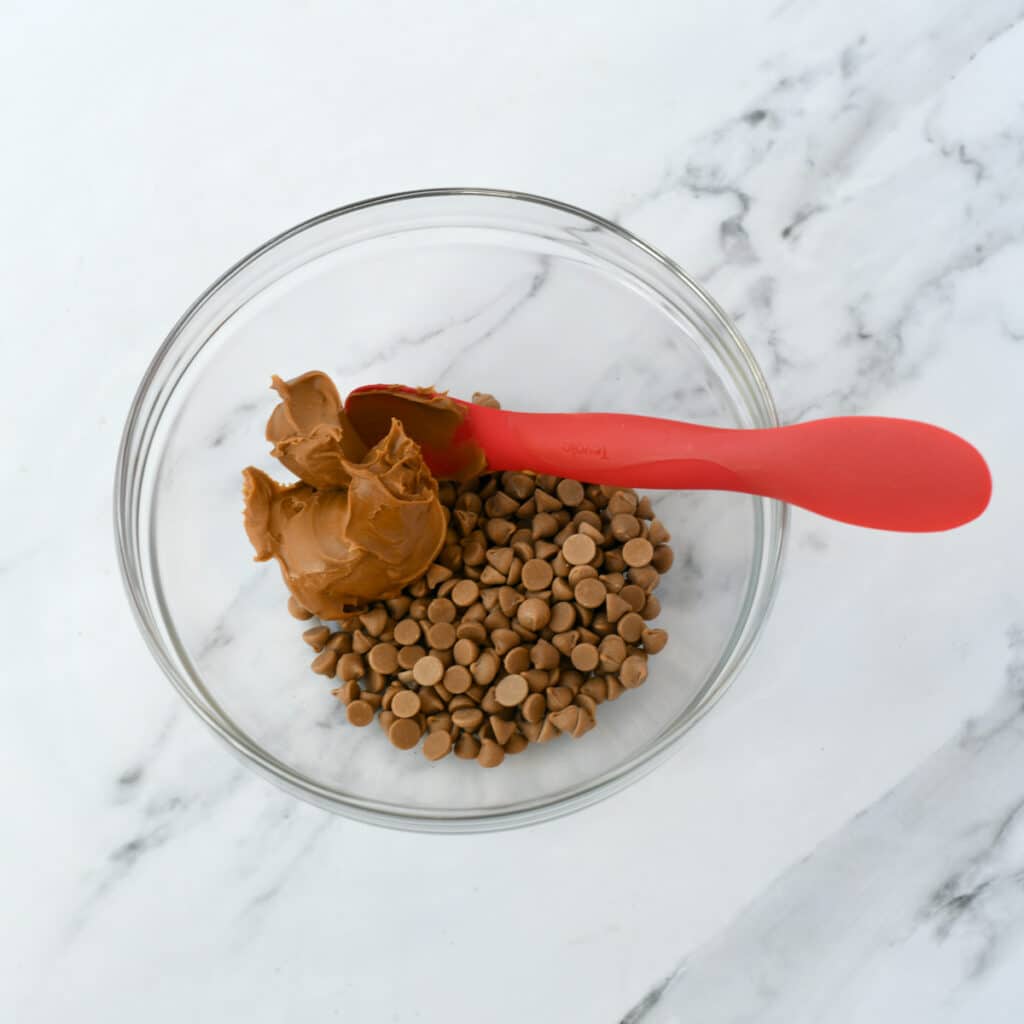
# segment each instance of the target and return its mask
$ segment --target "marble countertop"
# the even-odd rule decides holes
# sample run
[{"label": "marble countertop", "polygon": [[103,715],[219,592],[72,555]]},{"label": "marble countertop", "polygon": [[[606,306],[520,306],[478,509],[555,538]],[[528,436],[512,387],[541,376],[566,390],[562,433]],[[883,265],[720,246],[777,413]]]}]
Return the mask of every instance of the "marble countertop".
[{"label": "marble countertop", "polygon": [[[1024,488],[1019,451],[1024,424],[1024,101],[1024,8],[1018,0],[752,0],[742,5],[662,3],[458,4],[250,3],[143,5],[120,1],[7,5],[0,41],[4,135],[0,326],[6,362],[0,595],[6,664],[0,734],[8,828],[2,851],[0,1018],[23,1022],[226,1020],[708,1022],[1018,1022],[1024,1012]],[[314,213],[369,195],[437,184],[495,185],[553,195],[619,220],[689,268],[736,318],[762,364],[786,421],[844,412],[895,414],[939,421],[976,442],[993,466],[995,497],[984,519],[954,534],[912,537],[865,533],[795,512],[780,596],[768,628],[737,685],[664,766],[625,792],[567,819],[512,833],[465,837],[398,834],[332,817],[280,793],[240,765],[181,703],[151,660],[127,609],[113,552],[111,494],[116,445],[135,386],[167,328],[215,275],[273,233]]]}]

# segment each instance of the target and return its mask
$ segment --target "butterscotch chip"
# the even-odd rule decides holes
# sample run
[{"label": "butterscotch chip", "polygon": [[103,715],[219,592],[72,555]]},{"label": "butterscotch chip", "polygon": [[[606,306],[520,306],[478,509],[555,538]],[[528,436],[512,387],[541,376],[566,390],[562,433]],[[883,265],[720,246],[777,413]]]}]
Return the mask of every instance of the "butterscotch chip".
[{"label": "butterscotch chip", "polygon": [[573,730],[572,735],[574,739],[577,739],[594,728],[596,724],[596,718],[590,711],[585,708],[581,707],[576,727]]},{"label": "butterscotch chip", "polygon": [[572,567],[568,563],[560,552],[551,560],[551,564],[557,578],[558,577],[567,577]]},{"label": "butterscotch chip", "polygon": [[483,686],[490,684],[496,676],[500,666],[500,660],[495,650],[484,650],[471,667],[471,674],[476,684]]},{"label": "butterscotch chip", "polygon": [[620,572],[609,572],[600,576],[601,580],[605,583],[606,589],[611,593],[618,594],[625,585],[625,576]]},{"label": "butterscotch chip", "polygon": [[459,665],[467,666],[472,664],[478,656],[480,651],[480,646],[476,641],[466,638],[457,639],[452,650],[455,663]]},{"label": "butterscotch chip", "polygon": [[523,564],[521,579],[528,590],[537,591],[547,589],[551,584],[554,577],[554,572],[550,563],[539,558],[533,558]]},{"label": "butterscotch chip", "polygon": [[367,658],[370,668],[383,674],[390,674],[398,671],[397,649],[392,643],[381,643],[374,646],[370,651]]},{"label": "butterscotch chip", "polygon": [[528,520],[533,518],[537,512],[537,508],[536,501],[531,497],[520,504],[516,513],[517,518],[523,520]]},{"label": "butterscotch chip", "polygon": [[634,568],[630,571],[630,577],[633,583],[641,587],[648,594],[657,587],[661,578],[657,570],[651,565]]},{"label": "butterscotch chip", "polygon": [[322,651],[331,634],[330,628],[323,626],[318,626],[308,629],[302,633],[302,637],[305,642],[317,652]]},{"label": "butterscotch chip", "polygon": [[626,644],[622,637],[617,635],[609,635],[602,639],[598,649],[601,670],[605,672],[617,672],[627,655]]},{"label": "butterscotch chip", "polygon": [[638,642],[646,626],[644,620],[640,614],[632,611],[622,617],[617,624],[617,631],[620,637],[628,643],[634,644]]},{"label": "butterscotch chip", "polygon": [[574,566],[570,571],[568,577],[569,584],[574,588],[583,580],[592,578],[597,579],[599,575],[596,568],[590,565],[583,565],[579,566]]},{"label": "butterscotch chip", "polygon": [[531,597],[522,602],[517,609],[516,614],[518,622],[528,630],[536,630],[544,628],[550,620],[550,608],[545,601],[537,597]]},{"label": "butterscotch chip", "polygon": [[603,567],[606,572],[622,572],[627,568],[620,549],[612,549],[604,552],[604,558]]},{"label": "butterscotch chip", "polygon": [[409,690],[403,690],[394,696],[389,709],[399,718],[412,718],[421,711],[421,701],[418,694]]},{"label": "butterscotch chip", "polygon": [[653,594],[649,594],[645,603],[644,607],[641,612],[642,617],[646,620],[650,621],[658,617],[661,612],[661,604],[659,599]]},{"label": "butterscotch chip", "polygon": [[560,661],[560,655],[558,649],[550,642],[542,638],[535,643],[530,652],[530,660],[535,668],[546,670],[557,668]]},{"label": "butterscotch chip", "polygon": [[418,694],[420,700],[421,710],[424,714],[431,715],[443,711],[447,705],[433,688],[429,687],[422,687]]},{"label": "butterscotch chip", "polygon": [[480,609],[480,613],[484,618],[482,605],[474,605],[456,628],[456,635],[459,640],[464,639],[471,642],[482,644],[487,641],[488,634],[483,622],[478,620],[469,620],[468,616],[475,609]]},{"label": "butterscotch chip", "polygon": [[593,677],[585,682],[580,689],[580,693],[588,695],[595,704],[600,704],[607,700],[607,684],[605,679],[601,677]]},{"label": "butterscotch chip", "polygon": [[527,722],[534,723],[541,721],[547,709],[547,705],[545,695],[539,692],[535,692],[528,695],[522,704],[521,713],[523,717]]},{"label": "butterscotch chip", "polygon": [[428,716],[427,727],[428,731],[433,732],[440,731],[451,732],[453,726],[450,713],[444,711]]},{"label": "butterscotch chip", "polygon": [[356,629],[352,634],[352,651],[356,654],[361,655],[367,653],[374,645],[374,640],[361,629]]},{"label": "butterscotch chip", "polygon": [[453,603],[459,608],[467,608],[477,601],[479,594],[479,587],[477,583],[470,579],[466,579],[458,582],[452,590],[450,595]]},{"label": "butterscotch chip", "polygon": [[661,574],[666,573],[672,566],[674,562],[674,554],[672,548],[665,543],[656,547],[652,556],[651,565]]},{"label": "butterscotch chip", "polygon": [[388,680],[384,674],[371,670],[366,675],[364,682],[366,686],[371,692],[378,693],[382,693],[386,687]]},{"label": "butterscotch chip", "polygon": [[499,703],[496,696],[496,687],[490,687],[484,693],[480,701],[480,709],[484,712],[489,715],[504,711],[504,706]]},{"label": "butterscotch chip", "polygon": [[338,700],[347,705],[361,696],[361,690],[357,682],[353,681],[349,681],[331,691]]},{"label": "butterscotch chip", "polygon": [[505,755],[503,748],[494,740],[490,739],[484,739],[481,744],[480,750],[477,756],[477,762],[483,767],[495,767],[501,764],[504,759]]},{"label": "butterscotch chip", "polygon": [[361,655],[354,653],[348,653],[341,656],[337,665],[337,676],[344,680],[359,679],[364,676],[366,671],[365,664]]},{"label": "butterscotch chip", "polygon": [[570,479],[564,479],[558,485],[556,489],[556,493],[559,499],[564,505],[574,507],[580,504],[584,499],[584,488],[580,482]]},{"label": "butterscotch chip", "polygon": [[489,723],[495,739],[503,748],[508,741],[516,732],[516,725],[514,721],[509,721],[502,718],[497,715],[491,715],[489,719]]},{"label": "butterscotch chip", "polygon": [[421,628],[418,622],[410,618],[406,618],[398,622],[394,628],[394,639],[397,644],[404,646],[408,646],[417,643],[421,637]]},{"label": "butterscotch chip", "polygon": [[671,535],[662,522],[655,518],[650,524],[647,533],[647,537],[650,542],[657,547],[668,543],[671,539]]},{"label": "butterscotch chip", "polygon": [[401,750],[410,749],[416,746],[423,732],[419,724],[414,718],[396,718],[388,730],[388,737],[392,744]]},{"label": "butterscotch chip", "polygon": [[504,545],[508,543],[511,537],[516,532],[516,526],[511,520],[503,518],[492,518],[487,521],[484,527],[484,530],[489,540],[498,545]]},{"label": "butterscotch chip", "polygon": [[434,563],[426,570],[426,582],[428,587],[432,589],[445,580],[452,576],[452,571],[447,567],[438,563]]},{"label": "butterscotch chip", "polygon": [[601,528],[593,525],[587,522],[581,522],[577,528],[580,535],[588,537],[594,541],[596,546],[604,545],[605,540],[605,536]]},{"label": "butterscotch chip", "polygon": [[538,512],[553,512],[557,513],[562,507],[561,501],[555,496],[544,490],[536,490],[534,498]]},{"label": "butterscotch chip", "polygon": [[595,609],[605,602],[607,592],[603,583],[597,578],[589,577],[582,580],[575,586],[574,595],[578,604],[589,609]]},{"label": "butterscotch chip", "polygon": [[454,662],[451,650],[431,647],[427,652],[429,656],[435,657],[441,662],[442,666],[446,669],[451,666]]},{"label": "butterscotch chip", "polygon": [[476,731],[482,723],[484,719],[484,714],[479,708],[473,707],[460,707],[452,712],[452,720],[454,725],[468,732]]},{"label": "butterscotch chip", "polygon": [[641,637],[645,651],[650,654],[656,654],[663,650],[668,641],[668,633],[663,629],[645,629]]},{"label": "butterscotch chip", "polygon": [[637,495],[632,490],[620,489],[613,492],[610,496],[607,507],[609,515],[613,516],[623,513],[634,514],[636,510],[638,502]]},{"label": "butterscotch chip", "polygon": [[623,616],[631,612],[633,609],[632,605],[619,594],[612,593],[608,593],[606,597],[605,608],[605,613],[609,622],[613,624],[618,622]]},{"label": "butterscotch chip", "polygon": [[427,619],[427,610],[429,603],[425,598],[417,598],[411,602],[409,610],[409,617],[417,621],[422,621]]},{"label": "butterscotch chip", "polygon": [[294,596],[290,596],[287,603],[287,607],[290,614],[295,618],[299,620],[307,620],[313,617],[313,613],[304,608],[295,598]]},{"label": "butterscotch chip", "polygon": [[430,626],[426,632],[427,640],[431,648],[438,650],[448,650],[453,646],[456,640],[456,629],[450,622],[437,622]]},{"label": "butterscotch chip", "polygon": [[528,683],[531,693],[536,693],[543,692],[552,681],[552,676],[557,673],[541,669],[534,669],[530,668],[521,673]]},{"label": "butterscotch chip", "polygon": [[578,723],[580,713],[580,709],[574,705],[569,705],[556,712],[551,713],[548,717],[547,721],[551,722],[559,731],[572,733]]},{"label": "butterscotch chip", "polygon": [[502,660],[502,665],[506,673],[513,674],[517,674],[522,672],[529,668],[531,663],[529,648],[524,645],[520,645],[508,652]]},{"label": "butterscotch chip", "polygon": [[499,681],[495,688],[495,695],[498,703],[505,707],[516,707],[529,696],[529,686],[526,679],[522,675],[516,674],[509,674]]},{"label": "butterscotch chip", "polygon": [[579,633],[575,629],[552,636],[551,644],[563,655],[570,656],[572,651],[579,641]]},{"label": "butterscotch chip", "polygon": [[[428,592],[428,586],[426,578],[420,578],[407,587],[407,593],[416,598],[421,598]],[[461,565],[461,553],[456,545],[454,548],[454,554],[458,556]],[[450,545],[443,550],[442,556],[448,553],[451,547]]]},{"label": "butterscotch chip", "polygon": [[585,565],[593,559],[597,552],[597,546],[594,539],[584,533],[575,533],[568,538],[562,546],[562,555],[570,565],[576,566]]},{"label": "butterscotch chip", "polygon": [[567,687],[563,686],[552,686],[547,689],[545,696],[548,710],[554,712],[559,711],[573,702],[573,691]]},{"label": "butterscotch chip", "polygon": [[436,761],[448,755],[452,748],[452,740],[450,735],[447,731],[437,730],[430,733],[424,742],[422,750],[425,757],[431,761]]},{"label": "butterscotch chip", "polygon": [[396,716],[389,710],[382,710],[378,716],[378,722],[382,730],[386,734],[396,719]]},{"label": "butterscotch chip", "polygon": [[641,537],[635,537],[624,544],[622,550],[622,557],[626,564],[632,568],[638,568],[649,565],[655,551],[650,541]]},{"label": "butterscotch chip", "polygon": [[375,712],[380,708],[382,701],[382,695],[379,693],[364,691],[359,699],[363,700],[373,708]]},{"label": "butterscotch chip", "polygon": [[454,519],[457,524],[460,535],[464,537],[469,535],[478,525],[479,516],[476,512],[472,512],[467,510],[457,510],[454,514]]},{"label": "butterscotch chip", "polygon": [[531,497],[535,489],[535,481],[533,477],[525,473],[507,472],[502,475],[502,487],[512,497],[521,502]]},{"label": "butterscotch chip", "polygon": [[597,701],[586,692],[582,687],[580,691],[575,698],[574,703],[592,717],[596,714]]},{"label": "butterscotch chip", "polygon": [[612,518],[610,526],[612,538],[620,542],[625,542],[641,535],[641,522],[634,516],[627,513],[620,513]]},{"label": "butterscotch chip", "polygon": [[574,592],[572,587],[565,578],[558,577],[552,582],[552,597],[555,601],[564,602],[573,600],[574,596]]},{"label": "butterscotch chip", "polygon": [[379,637],[388,624],[388,616],[386,610],[382,607],[376,607],[359,617],[367,634],[373,637]]},{"label": "butterscotch chip", "polygon": [[419,659],[413,667],[413,677],[420,686],[430,686],[440,682],[445,674],[445,667],[440,659],[432,655],[427,655]]},{"label": "butterscotch chip", "polygon": [[337,652],[329,649],[324,649],[313,659],[310,665],[312,671],[318,674],[329,676],[334,674],[338,661],[338,656]]},{"label": "butterscotch chip", "polygon": [[519,729],[528,742],[539,742],[539,737],[544,724],[544,718],[535,722],[527,721],[520,722]]},{"label": "butterscotch chip", "polygon": [[562,633],[572,628],[576,619],[576,609],[574,605],[564,601],[552,605],[548,626],[555,633]]},{"label": "butterscotch chip", "polygon": [[453,696],[448,702],[448,708],[449,712],[453,713],[461,708],[469,708],[474,707],[477,701],[473,697],[472,693],[468,692],[465,694]]},{"label": "butterscotch chip", "polygon": [[417,644],[401,648],[398,653],[397,658],[400,669],[405,670],[412,669],[418,661],[426,655],[426,650],[421,646]]},{"label": "butterscotch chip", "polygon": [[536,514],[533,518],[531,526],[531,539],[534,541],[541,538],[549,538],[555,535],[560,528],[558,521],[552,513],[548,512],[541,512]]},{"label": "butterscotch chip", "polygon": [[497,492],[486,501],[485,510],[489,518],[506,518],[516,512],[521,502],[504,492]]},{"label": "butterscotch chip", "polygon": [[577,669],[583,672],[593,671],[597,667],[599,660],[599,656],[597,647],[590,643],[579,643],[572,649],[571,658],[573,666]]},{"label": "butterscotch chip", "polygon": [[337,651],[338,655],[352,651],[352,638],[350,633],[341,631],[337,631],[328,640],[325,645],[326,648]]},{"label": "butterscotch chip", "polygon": [[347,720],[353,725],[360,727],[368,726],[374,717],[374,710],[370,704],[362,699],[357,699],[348,704],[346,711]]},{"label": "butterscotch chip", "polygon": [[624,687],[616,675],[609,674],[605,676],[608,698],[609,701],[613,701],[619,698],[624,691]]},{"label": "butterscotch chip", "polygon": [[481,746],[480,741],[468,733],[464,733],[458,737],[455,743],[454,752],[456,757],[469,760],[475,759],[480,751]]},{"label": "butterscotch chip", "polygon": [[446,670],[443,679],[443,685],[449,693],[455,695],[465,693],[472,684],[472,677],[468,668],[461,665],[453,665]]},{"label": "butterscotch chip", "polygon": [[456,608],[453,602],[446,598],[436,598],[429,603],[427,610],[427,617],[431,623],[449,623],[453,622],[456,616]]},{"label": "butterscotch chip", "polygon": [[514,755],[525,750],[529,743],[526,737],[519,732],[514,732],[507,740],[503,746],[503,749],[506,755]]},{"label": "butterscotch chip", "polygon": [[627,603],[631,611],[640,612],[644,606],[647,596],[646,591],[641,587],[635,584],[628,584],[623,587],[618,596]]},{"label": "butterscotch chip", "polygon": [[647,679],[647,661],[645,655],[630,655],[623,663],[619,671],[618,676],[623,686],[629,689],[640,686]]}]

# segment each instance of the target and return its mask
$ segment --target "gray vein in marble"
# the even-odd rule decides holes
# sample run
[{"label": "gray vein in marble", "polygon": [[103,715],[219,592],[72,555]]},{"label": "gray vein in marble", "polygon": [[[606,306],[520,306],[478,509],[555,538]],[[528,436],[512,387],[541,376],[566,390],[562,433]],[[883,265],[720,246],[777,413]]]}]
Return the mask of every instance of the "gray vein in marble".
[{"label": "gray vein in marble", "polygon": [[[876,803],[858,813],[845,827],[781,876],[712,941],[683,960],[622,1019],[630,1023],[687,1020],[792,1024],[852,1019],[842,996],[852,984],[863,999],[885,998],[885,978],[897,972],[907,1005],[921,1006],[915,1019],[935,1019],[934,1013],[965,986],[1001,966],[1024,935],[1024,776],[1011,768],[1024,762],[1024,627],[1009,630],[1004,692],[991,708]],[[813,987],[795,983],[798,978],[815,978]]]}]

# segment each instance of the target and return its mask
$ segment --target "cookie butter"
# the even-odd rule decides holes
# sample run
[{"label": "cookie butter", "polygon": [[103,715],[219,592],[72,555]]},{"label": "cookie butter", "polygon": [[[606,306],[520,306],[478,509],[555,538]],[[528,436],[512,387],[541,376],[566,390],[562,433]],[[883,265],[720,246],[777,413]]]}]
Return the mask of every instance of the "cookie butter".
[{"label": "cookie butter", "polygon": [[396,596],[404,585],[424,574],[446,540],[447,513],[438,500],[438,485],[425,465],[418,445],[407,437],[399,420],[392,420],[383,436],[369,449],[345,417],[335,386],[326,375],[313,371],[287,382],[274,377],[273,386],[282,399],[267,423],[267,437],[274,445],[273,452],[303,483],[283,486],[252,466],[244,471],[245,529],[260,561],[276,558],[286,584],[302,606],[324,619],[338,619],[354,614],[374,600]]}]

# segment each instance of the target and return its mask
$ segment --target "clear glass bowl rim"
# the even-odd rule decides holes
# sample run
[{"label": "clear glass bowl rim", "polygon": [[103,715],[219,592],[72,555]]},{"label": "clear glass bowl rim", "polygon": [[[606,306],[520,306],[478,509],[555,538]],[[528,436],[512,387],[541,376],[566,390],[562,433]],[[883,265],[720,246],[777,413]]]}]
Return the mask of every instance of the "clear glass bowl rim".
[{"label": "clear glass bowl rim", "polygon": [[[370,198],[326,211],[280,233],[235,263],[198,297],[175,324],[153,358],[140,383],[128,414],[119,447],[114,486],[115,540],[122,579],[138,627],[159,666],[186,703],[246,764],[287,792],[330,811],[373,824],[412,831],[443,832],[482,832],[525,826],[560,817],[604,799],[643,777],[671,754],[679,741],[719,700],[748,659],[772,605],[777,588],[788,523],[788,506],[775,501],[755,498],[759,511],[754,573],[746,595],[744,612],[698,703],[675,727],[633,758],[567,792],[486,811],[438,812],[345,795],[297,772],[259,747],[197,693],[163,644],[141,570],[140,494],[149,452],[146,433],[156,400],[166,394],[161,377],[183,332],[200,310],[242,271],[285,242],[317,226],[375,206],[465,196],[528,203],[577,218],[628,243],[669,272],[711,318],[728,342],[734,373],[738,369],[756,407],[751,410],[762,428],[779,426],[778,415],[765,378],[746,342],[719,304],[673,260],[616,223],[574,205],[522,191],[476,187],[442,187],[399,192]],[[155,601],[162,613],[163,601]]]}]

